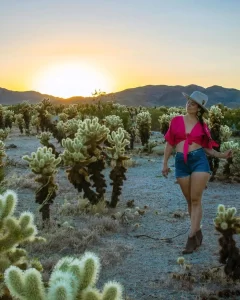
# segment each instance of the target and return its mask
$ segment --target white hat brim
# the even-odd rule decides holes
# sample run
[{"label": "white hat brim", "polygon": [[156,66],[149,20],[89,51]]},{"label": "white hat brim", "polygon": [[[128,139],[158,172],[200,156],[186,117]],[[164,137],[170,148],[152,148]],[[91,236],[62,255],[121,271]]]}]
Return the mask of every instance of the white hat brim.
[{"label": "white hat brim", "polygon": [[209,112],[207,108],[204,106],[200,104],[195,100],[192,98],[187,94],[183,92],[182,91],[183,96],[188,100],[191,100],[198,104],[198,105],[204,109],[204,111],[208,113]]}]

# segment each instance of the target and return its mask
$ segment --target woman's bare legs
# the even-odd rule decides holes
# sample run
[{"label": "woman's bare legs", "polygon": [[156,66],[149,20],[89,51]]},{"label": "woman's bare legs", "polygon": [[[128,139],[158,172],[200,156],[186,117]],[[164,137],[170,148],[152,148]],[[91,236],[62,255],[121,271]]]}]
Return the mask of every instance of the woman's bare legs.
[{"label": "woman's bare legs", "polygon": [[193,172],[191,175],[190,195],[191,199],[191,228],[190,237],[194,236],[196,233],[200,228],[201,221],[202,217],[202,203],[201,205],[202,196],[203,192],[208,181],[210,176],[210,174],[206,172]]},{"label": "woman's bare legs", "polygon": [[191,218],[191,177],[189,176],[181,178],[177,178],[177,182],[178,182],[181,188],[183,194],[187,202],[189,215]]}]

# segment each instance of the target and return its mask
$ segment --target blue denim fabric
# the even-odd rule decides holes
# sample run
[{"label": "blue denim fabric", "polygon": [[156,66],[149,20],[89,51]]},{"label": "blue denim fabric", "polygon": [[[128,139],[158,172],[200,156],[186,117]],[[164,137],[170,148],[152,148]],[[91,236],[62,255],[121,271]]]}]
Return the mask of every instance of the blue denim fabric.
[{"label": "blue denim fabric", "polygon": [[175,159],[175,174],[176,178],[180,178],[189,176],[194,172],[206,172],[211,174],[209,163],[203,148],[202,148],[192,151],[187,154],[187,161],[185,164],[184,159],[184,154],[180,152],[176,152]]}]

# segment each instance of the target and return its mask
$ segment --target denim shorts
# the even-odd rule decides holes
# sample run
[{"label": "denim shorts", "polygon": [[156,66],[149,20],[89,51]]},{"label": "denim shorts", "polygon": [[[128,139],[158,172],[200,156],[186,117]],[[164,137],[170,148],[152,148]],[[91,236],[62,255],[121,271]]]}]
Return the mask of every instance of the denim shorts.
[{"label": "denim shorts", "polygon": [[184,159],[184,154],[180,152],[176,152],[175,159],[175,174],[176,178],[180,178],[189,176],[194,172],[206,172],[210,174],[211,174],[211,172],[208,160],[203,148],[199,148],[199,149],[192,151],[187,154],[187,161],[185,164]]}]

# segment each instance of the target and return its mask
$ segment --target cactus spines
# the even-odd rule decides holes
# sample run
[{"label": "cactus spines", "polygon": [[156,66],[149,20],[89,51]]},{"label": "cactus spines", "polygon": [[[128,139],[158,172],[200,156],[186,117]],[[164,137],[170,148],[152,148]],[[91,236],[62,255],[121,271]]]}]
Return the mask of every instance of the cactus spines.
[{"label": "cactus spines", "polygon": [[91,189],[91,185],[87,168],[88,165],[93,162],[96,161],[96,157],[91,157],[87,151],[87,147],[83,145],[82,140],[77,135],[73,141],[69,138],[62,140],[62,144],[65,149],[61,155],[62,158],[65,165],[71,167],[66,171],[69,180],[79,192],[84,192],[84,197],[88,199],[93,204],[97,203],[97,197],[95,193]]},{"label": "cactus spines", "polygon": [[[84,197],[89,199],[92,204],[96,204],[102,199],[105,192],[106,184],[104,177],[101,172],[104,168],[103,153],[102,144],[106,138],[109,130],[106,126],[100,125],[97,118],[87,119],[83,121],[78,120],[77,127],[78,125],[78,130],[73,141],[69,138],[62,140],[62,144],[65,149],[62,155],[63,160],[65,165],[71,166],[71,169],[67,170],[69,180],[79,192],[84,191]],[[92,187],[96,188],[96,192],[90,188]]]},{"label": "cactus spines", "polygon": [[50,217],[50,206],[53,202],[53,201],[56,196],[57,185],[55,183],[55,174],[57,171],[57,167],[61,161],[61,157],[55,158],[54,154],[52,153],[52,149],[45,147],[41,148],[39,147],[36,153],[34,151],[31,155],[31,157],[27,156],[22,156],[24,160],[28,161],[30,167],[33,173],[34,173],[40,176],[35,179],[35,181],[41,184],[40,188],[36,192],[36,202],[41,204],[40,211],[42,213],[42,217],[43,221],[49,221]]},{"label": "cactus spines", "polygon": [[5,148],[5,146],[4,141],[3,143],[0,139],[0,183],[3,179],[4,177],[4,165],[3,158],[6,157]]},{"label": "cactus spines", "polygon": [[229,179],[233,178],[237,180],[239,183],[240,169],[240,148],[239,144],[232,141],[228,141],[230,142],[225,142],[221,144],[221,146],[220,150],[223,152],[224,152],[230,149],[233,151],[233,156],[227,159],[223,167],[223,175],[225,175],[225,177]]},{"label": "cactus spines", "polygon": [[[222,121],[224,118],[224,117],[221,110],[218,106],[212,105],[209,111],[209,126],[211,134],[212,139],[215,141],[220,145],[218,147],[214,147],[214,149],[218,151],[220,150],[221,142],[222,142],[221,137],[221,131]],[[213,181],[215,178],[216,173],[219,167],[219,158],[213,157],[208,157],[210,168],[212,172],[212,177],[211,175],[210,181]]]},{"label": "cactus spines", "polygon": [[119,283],[114,281],[111,281],[107,283],[104,285],[102,300],[121,300],[122,298],[122,287]]},{"label": "cactus spines", "polygon": [[118,128],[118,131],[116,132],[113,131],[111,135],[109,133],[108,137],[108,141],[111,145],[111,147],[108,147],[107,150],[109,153],[112,159],[115,163],[115,165],[110,173],[110,178],[112,181],[111,185],[113,186],[111,199],[110,206],[111,207],[116,207],[117,204],[119,200],[119,196],[121,195],[121,187],[123,184],[123,180],[126,180],[125,172],[127,171],[123,163],[125,160],[129,159],[129,157],[125,155],[125,147],[130,143],[128,139],[124,139],[124,131],[122,128]]},{"label": "cactus spines", "polygon": [[219,253],[220,255],[219,262],[225,264],[224,270],[225,274],[235,280],[240,278],[240,257],[239,250],[236,246],[236,243],[233,237],[234,234],[240,234],[240,218],[235,216],[237,211],[235,207],[230,208],[226,209],[224,205],[218,205],[217,215],[214,221],[215,226],[216,230],[220,232],[223,236],[219,238],[219,242],[221,249]]},{"label": "cactus spines", "polygon": [[12,296],[16,297],[21,300],[30,300],[34,299],[43,300],[75,300],[79,299],[86,300],[122,300],[122,293],[123,289],[121,285],[115,281],[109,282],[105,284],[102,292],[95,287],[96,282],[98,278],[98,274],[100,267],[99,258],[93,253],[87,253],[80,259],[71,257],[66,257],[62,259],[56,264],[50,277],[47,291],[45,288],[40,274],[37,270],[31,269],[24,272],[17,268],[12,266],[5,271],[5,282]]},{"label": "cactus spines", "polygon": [[140,135],[142,146],[143,146],[148,143],[150,137],[151,123],[151,116],[149,112],[148,111],[145,111],[141,112],[137,115],[136,120],[137,125]]},{"label": "cactus spines", "polygon": [[103,120],[105,125],[110,129],[110,132],[115,131],[120,127],[124,128],[122,120],[119,116],[113,115],[108,115],[110,116],[106,116],[104,120]]},{"label": "cactus spines", "polygon": [[[3,274],[5,270],[11,266],[17,266],[23,269],[34,266],[34,261],[29,261],[27,257],[27,252],[23,249],[19,247],[22,243],[27,242],[34,242],[38,240],[44,241],[44,239],[36,236],[37,234],[37,229],[34,223],[34,217],[32,213],[28,212],[24,212],[20,215],[18,219],[14,216],[14,214],[17,201],[17,194],[9,189],[7,192],[0,196],[0,283]],[[38,262],[38,269],[41,269],[41,266]]]},{"label": "cactus spines", "polygon": [[56,159],[59,155],[59,154],[56,150],[54,145],[51,143],[49,141],[52,136],[52,133],[50,132],[42,132],[41,134],[36,137],[40,140],[40,142],[42,145],[52,149],[52,153],[56,156]]}]

